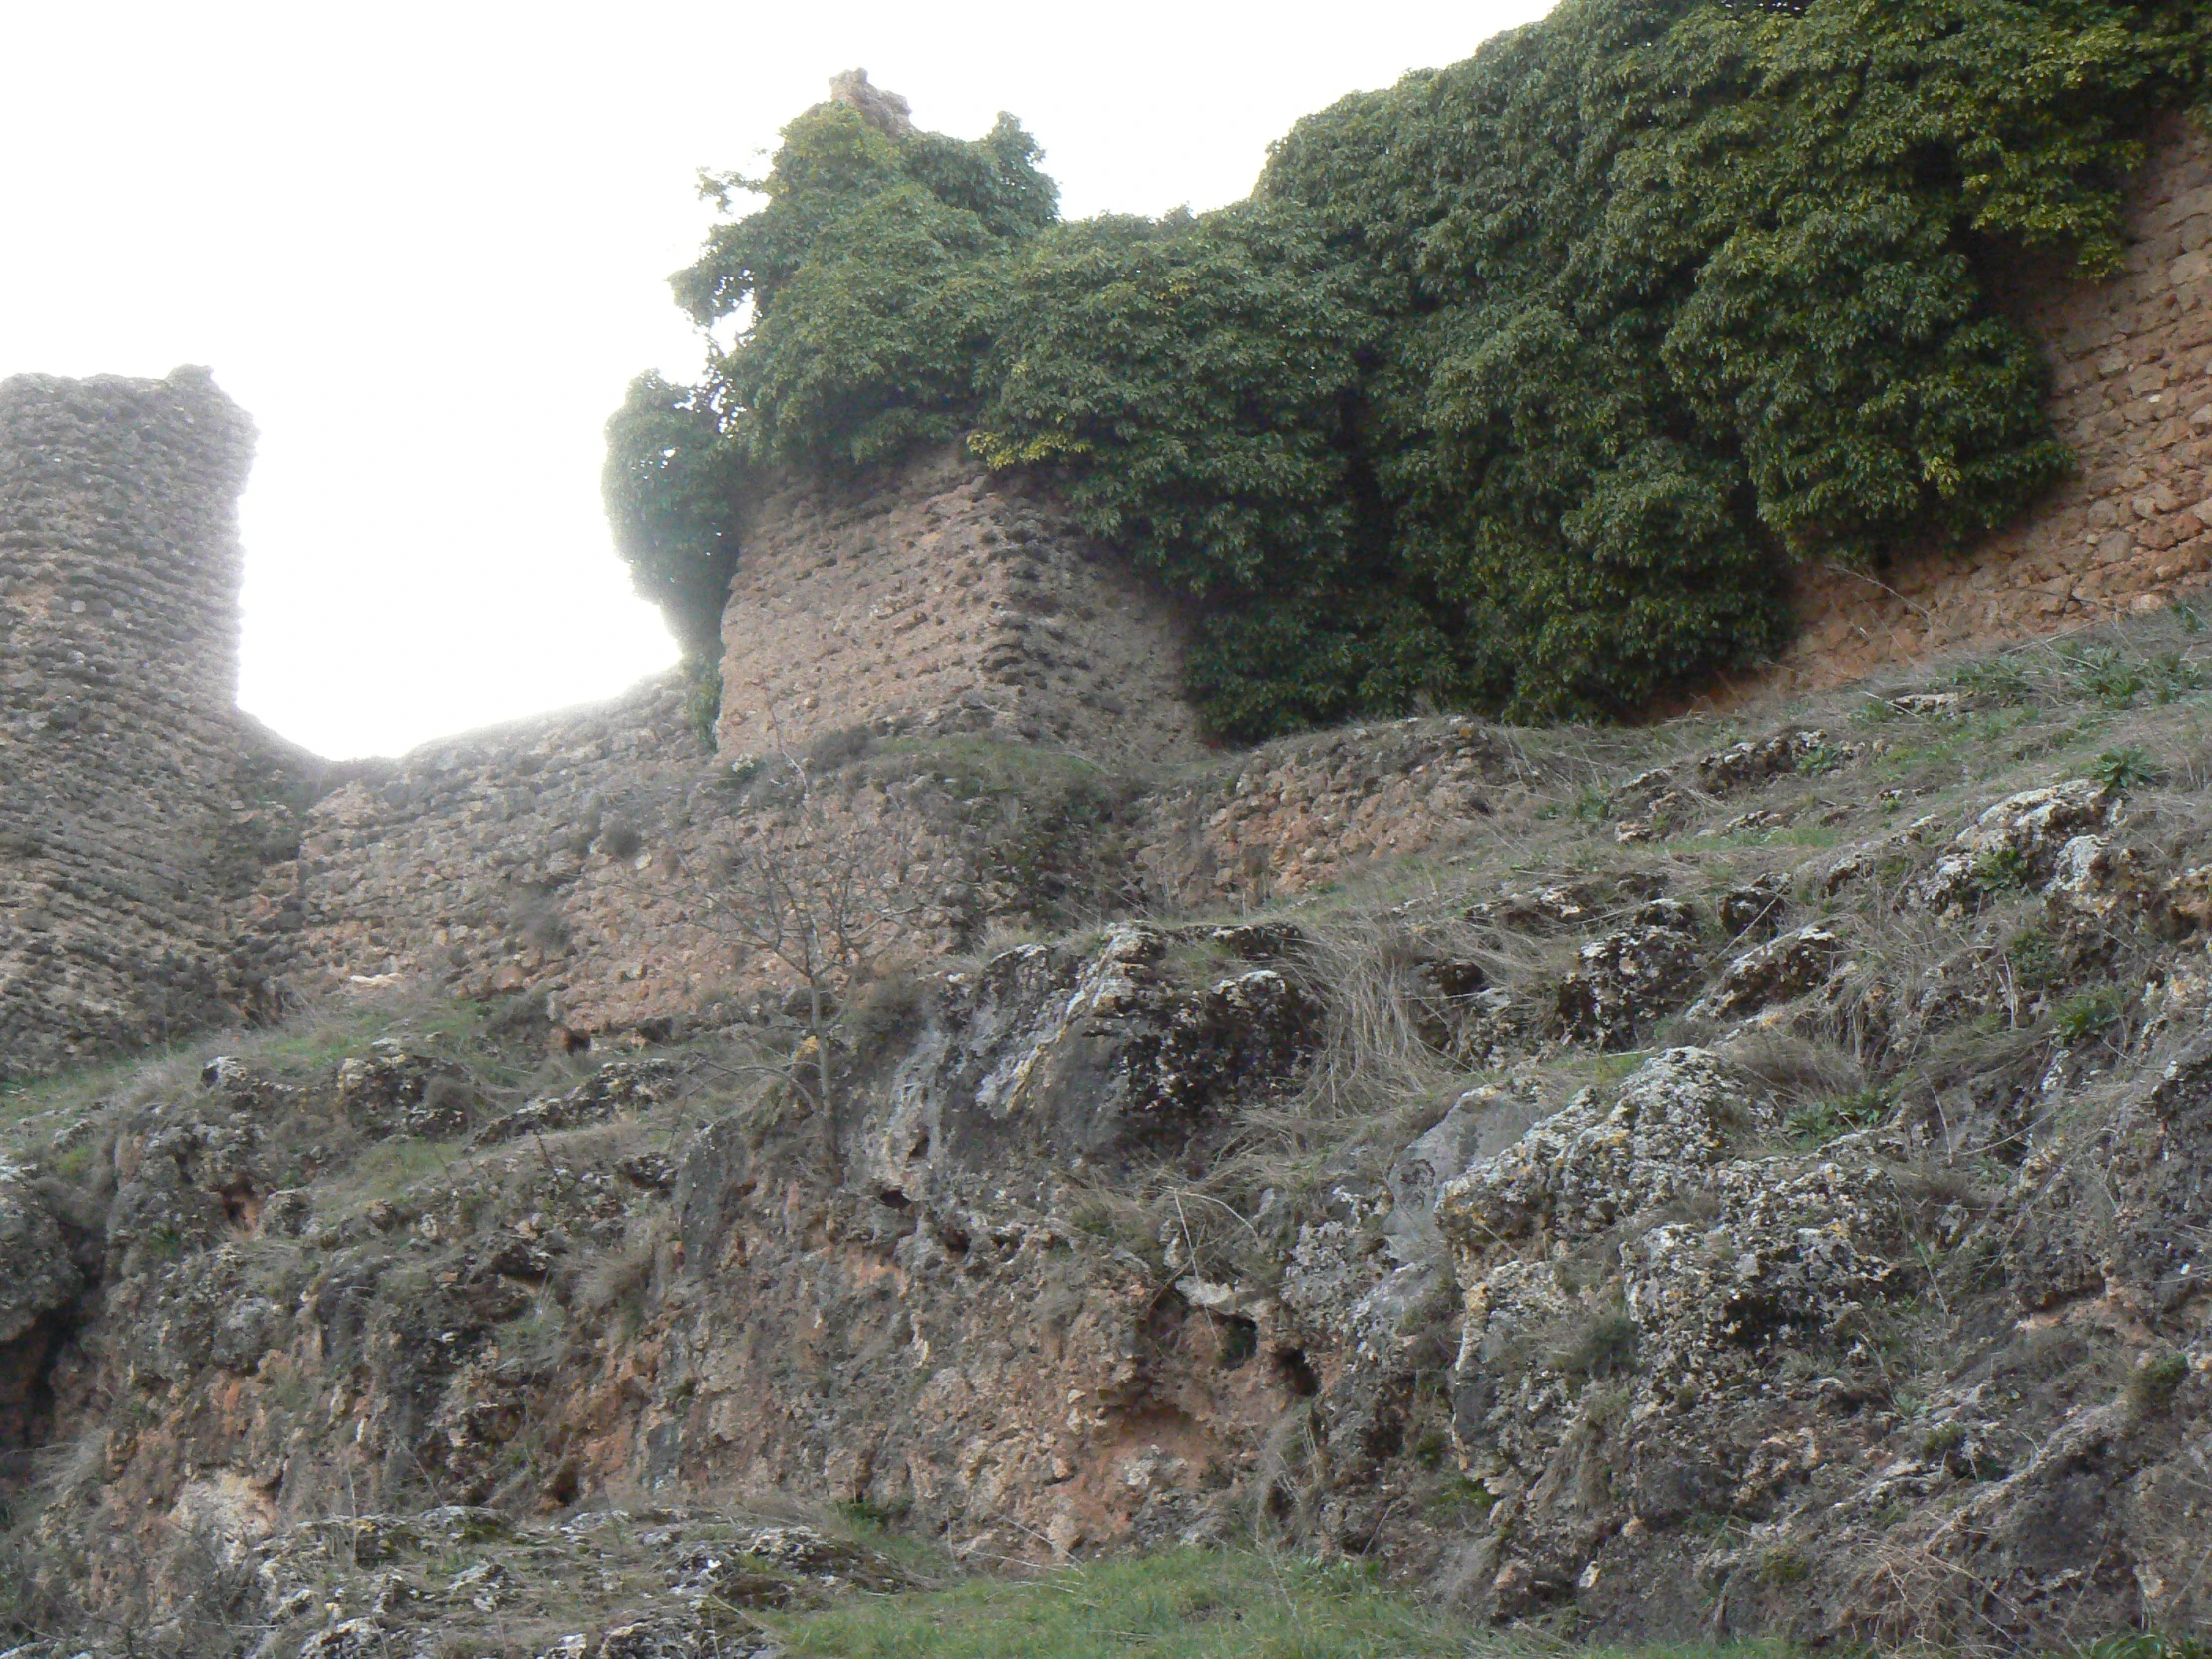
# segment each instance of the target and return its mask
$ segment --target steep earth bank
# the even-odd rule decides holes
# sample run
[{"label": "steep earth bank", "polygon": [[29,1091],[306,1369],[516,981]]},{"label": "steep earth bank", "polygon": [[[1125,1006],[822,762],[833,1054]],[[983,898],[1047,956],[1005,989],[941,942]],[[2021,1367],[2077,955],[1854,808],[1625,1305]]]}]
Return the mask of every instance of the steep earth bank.
[{"label": "steep earth bank", "polygon": [[[0,1207],[0,1420],[10,1464],[12,1616],[65,1651],[600,1653],[713,1652],[819,1543],[836,1504],[981,1563],[1260,1538],[1363,1560],[1480,1615],[1608,1637],[1744,1633],[2042,1650],[2138,1627],[2202,1633],[2212,1340],[2202,1249],[2212,1218],[2209,651],[2189,612],[1750,721],[1595,735],[1425,722],[1343,745],[1345,790],[1400,745],[1405,788],[1453,803],[1447,826],[1398,858],[1351,816],[1280,787],[1289,767],[1322,782],[1330,738],[1253,759],[1173,843],[1191,873],[1135,919],[819,988],[705,1009],[674,1040],[553,1053],[542,996],[474,1004],[366,993],[291,1028],[10,1095]],[[1371,859],[1335,880],[1240,889],[1238,851],[1303,832]],[[1135,880],[1150,841],[1071,842],[1069,881]],[[767,1510],[812,1507],[816,1539],[759,1536]],[[820,1573],[890,1571],[826,1554]]]}]

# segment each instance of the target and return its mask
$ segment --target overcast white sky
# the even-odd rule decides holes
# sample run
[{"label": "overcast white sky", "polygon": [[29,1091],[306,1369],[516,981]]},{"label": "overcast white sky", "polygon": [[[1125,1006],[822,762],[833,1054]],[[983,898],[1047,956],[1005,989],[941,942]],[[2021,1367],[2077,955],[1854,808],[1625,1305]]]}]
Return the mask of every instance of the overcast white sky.
[{"label": "overcast white sky", "polygon": [[396,752],[440,734],[611,693],[674,659],[656,613],[630,596],[598,504],[602,422],[640,369],[692,379],[701,352],[664,286],[709,224],[694,170],[750,165],[836,71],[856,66],[909,99],[921,125],[972,137],[1008,108],[1040,137],[1069,214],[1216,206],[1246,193],[1272,137],[1345,92],[1468,55],[1483,37],[1548,10],[1545,0],[1369,0],[1365,5],[1139,0],[1107,5],[840,3],[710,4],[233,3],[0,3],[0,372],[159,374],[203,362],[256,419],[262,438],[242,514],[248,561],[243,705],[282,733],[329,756]]}]

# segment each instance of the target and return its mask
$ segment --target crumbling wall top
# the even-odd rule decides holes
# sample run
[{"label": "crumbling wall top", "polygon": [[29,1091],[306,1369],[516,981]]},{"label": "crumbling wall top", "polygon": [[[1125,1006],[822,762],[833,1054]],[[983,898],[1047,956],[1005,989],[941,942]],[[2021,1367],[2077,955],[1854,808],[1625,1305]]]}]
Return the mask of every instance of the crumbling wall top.
[{"label": "crumbling wall top", "polygon": [[[0,382],[0,596],[12,600],[17,631],[43,637],[13,641],[17,675],[40,666],[23,655],[97,654],[205,712],[228,714],[235,702],[242,560],[235,509],[251,463],[255,431],[247,415],[219,389],[207,368],[181,367],[162,380],[102,376],[78,380],[26,373]],[[11,684],[19,698],[37,688]]]}]

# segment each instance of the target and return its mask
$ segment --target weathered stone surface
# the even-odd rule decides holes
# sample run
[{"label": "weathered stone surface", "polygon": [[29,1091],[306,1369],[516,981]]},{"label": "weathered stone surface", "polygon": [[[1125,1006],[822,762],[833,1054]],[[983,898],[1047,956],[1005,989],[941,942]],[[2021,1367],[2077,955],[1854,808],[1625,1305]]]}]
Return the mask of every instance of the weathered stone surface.
[{"label": "weathered stone surface", "polygon": [[1197,781],[1165,788],[1141,804],[1141,836],[1133,858],[1152,896],[1180,907],[1255,906],[1338,880],[1374,860],[1445,848],[1494,812],[1492,801],[1538,774],[1505,732],[1473,719],[1455,718],[1358,726],[1274,745]]},{"label": "weathered stone surface", "polygon": [[1769,875],[1729,889],[1721,895],[1717,907],[1718,920],[1732,940],[1749,942],[1770,936],[1778,930],[1789,906],[1785,884],[1777,877]]},{"label": "weathered stone surface", "polygon": [[1492,1511],[1490,1606],[1504,1614],[1595,1585],[1603,1572],[1584,1565],[1607,1534],[1675,1525],[1690,1511],[1763,1506],[1778,1472],[1770,1460],[1717,1458],[1684,1416],[1723,1422],[1758,1398],[1772,1357],[1842,1326],[1885,1297],[1898,1276],[1899,1206],[1884,1170],[1864,1153],[1826,1160],[1731,1155],[1761,1128],[1757,1110],[1717,1056],[1690,1048],[1661,1055],[1629,1078],[1610,1107],[1590,1092],[1445,1187],[1436,1217],[1454,1249],[1465,1308],[1454,1394],[1454,1432],[1464,1465],[1501,1498]]},{"label": "weathered stone surface", "polygon": [[1729,963],[1713,986],[1690,1007],[1687,1016],[1694,1020],[1717,1021],[1738,1018],[1809,993],[1830,979],[1844,950],[1843,942],[1833,931],[1809,925],[1764,944]]},{"label": "weathered stone surface", "polygon": [[[666,1060],[617,1061],[600,1066],[585,1082],[559,1096],[539,1098],[482,1126],[471,1138],[471,1146],[482,1146],[604,1122],[622,1113],[635,1113],[675,1097],[683,1073],[678,1065]],[[648,1179],[641,1184],[666,1185]]]},{"label": "weathered stone surface", "polygon": [[1534,1127],[1514,1146],[1445,1185],[1437,1201],[1436,1220],[1447,1236],[1464,1244],[1518,1239],[1542,1225],[1579,1237],[1600,1231],[1618,1216],[1676,1197],[1687,1170],[1701,1170],[1717,1159],[1730,1131],[1748,1123],[1749,1104],[1721,1061],[1702,1049],[1672,1049],[1638,1071],[1609,1104],[1593,1090],[1582,1092],[1568,1107]]},{"label": "weathered stone surface", "polygon": [[65,1238],[55,1218],[18,1173],[0,1165],[0,1347],[20,1341],[39,1320],[64,1307],[84,1284]]},{"label": "weathered stone surface", "polygon": [[1792,771],[1813,758],[1832,753],[1843,759],[1842,751],[1833,750],[1827,733],[1817,729],[1792,729],[1762,739],[1746,740],[1698,759],[1693,770],[1699,788],[1709,795],[1724,795],[1765,782],[1776,775]]},{"label": "weathered stone surface", "polygon": [[948,450],[857,482],[794,482],[755,507],[723,620],[725,697],[718,738],[726,756],[804,747],[825,735],[857,728],[881,735],[978,733],[1066,746],[1109,765],[1194,758],[1201,751],[1196,713],[1182,700],[1183,621],[1178,606],[1080,533],[1052,501],[1012,476],[992,475],[964,453]]},{"label": "weathered stone surface", "polygon": [[2176,594],[2201,588],[2212,565],[2206,435],[2212,428],[2212,390],[2204,382],[2203,306],[2212,294],[2212,266],[2194,254],[2212,226],[2212,139],[2178,116],[2153,135],[2145,166],[2126,190],[2128,270],[2111,282],[2081,282],[2060,266],[1994,267],[2004,306],[2037,333],[2052,365],[2051,421],[2078,458],[2077,471],[2014,523],[1963,554],[1945,546],[1904,551],[1878,574],[1829,563],[1800,566],[1795,601],[1802,629],[1770,675],[1738,687],[1802,690],[1845,683],[1882,667],[1968,644],[2018,640],[2157,607]]},{"label": "weathered stone surface", "polygon": [[183,368],[163,381],[23,375],[0,384],[0,1080],[273,1006],[286,954],[280,934],[250,949],[235,940],[230,906],[269,862],[286,857],[314,765],[235,710],[240,562],[234,511],[252,450],[251,424],[202,369]]},{"label": "weathered stone surface", "polygon": [[1036,945],[1005,953],[973,972],[950,973],[922,1034],[889,1081],[880,1126],[870,1128],[870,1162],[881,1189],[923,1199],[935,1168],[987,1171],[1008,1157],[1047,1154],[1110,1168],[1138,1150],[1174,1155],[1216,1126],[1219,1109],[1238,1099],[1257,1099],[1290,1086],[1318,1036],[1319,1006],[1279,966],[1254,966],[1201,987],[1182,985],[1165,968],[1172,930],[1122,925],[1088,956]]},{"label": "weathered stone surface", "polygon": [[2105,787],[2090,779],[2073,779],[2013,795],[1988,807],[1909,888],[1909,898],[1921,907],[1938,910],[1970,903],[1984,888],[2022,885],[2049,876],[2065,846],[2076,837],[2099,830],[2110,819],[2116,800]]},{"label": "weathered stone surface", "polygon": [[2193,1299],[2202,1268],[2197,1230],[2212,1194],[2212,1038],[2200,1035],[2183,1045],[2163,1069],[2131,1091],[2096,1129],[2092,1150],[2044,1148],[2024,1167],[2014,1225],[2003,1235],[2006,1270],[2024,1312],[2047,1308],[2070,1298],[2097,1292],[2149,1302]]},{"label": "weathered stone surface", "polygon": [[0,1162],[0,1468],[11,1455],[33,1442],[33,1427],[38,1413],[40,1385],[57,1331],[56,1321],[86,1286],[61,1226],[18,1171]]},{"label": "weathered stone surface", "polygon": [[1676,901],[1659,900],[1639,911],[1635,925],[1581,947],[1574,967],[1558,985],[1556,1016],[1558,1027],[1569,1039],[1593,1042],[1604,1048],[1630,1048],[1652,1021],[1678,1004],[1701,962],[1694,915]]},{"label": "weathered stone surface", "polygon": [[340,1064],[337,1079],[339,1107],[350,1122],[375,1134],[400,1134],[430,1138],[450,1138],[466,1131],[468,1124],[464,1075],[459,1068],[431,1057],[407,1053],[398,1043],[380,1042],[370,1058],[348,1058]]},{"label": "weathered stone surface", "polygon": [[[1635,844],[1680,831],[1702,809],[1716,800],[1765,785],[1776,778],[1810,767],[1827,772],[1863,759],[1879,745],[1839,741],[1820,729],[1788,727],[1762,737],[1741,740],[1725,749],[1646,770],[1617,786],[1608,796],[1608,809],[1618,820],[1614,838],[1621,844]],[[1708,825],[1697,832],[1702,836],[1737,833],[1778,826],[1782,818],[1770,811],[1755,810],[1726,823]]]}]

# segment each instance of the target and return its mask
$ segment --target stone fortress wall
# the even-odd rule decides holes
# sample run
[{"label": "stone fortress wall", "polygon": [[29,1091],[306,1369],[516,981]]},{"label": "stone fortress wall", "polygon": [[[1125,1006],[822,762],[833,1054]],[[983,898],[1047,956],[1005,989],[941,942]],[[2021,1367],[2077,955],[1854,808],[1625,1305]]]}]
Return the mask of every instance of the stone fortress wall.
[{"label": "stone fortress wall", "polygon": [[288,800],[309,769],[235,711],[241,568],[234,507],[253,453],[252,424],[200,368],[182,368],[163,381],[19,376],[0,384],[0,1078],[116,1047],[143,1045],[222,1016],[256,993],[229,947],[231,892],[254,871],[265,836],[282,834]]},{"label": "stone fortress wall", "polygon": [[[1196,722],[1176,695],[1181,635],[1173,606],[1133,585],[1040,498],[948,451],[856,488],[794,487],[766,502],[751,526],[723,624],[725,697],[718,738],[724,761],[776,747],[764,710],[790,749],[854,729],[922,737],[969,732],[1073,748],[1109,767],[1169,763],[1160,791],[1129,808],[1124,848],[1138,883],[1158,904],[1229,913],[1339,879],[1369,858],[1444,850],[1463,824],[1516,782],[1512,751],[1477,721],[1390,723],[1286,741],[1203,768]],[[567,1019],[600,1030],[676,1012],[721,972],[729,954],[693,918],[673,867],[715,834],[719,796],[666,688],[631,704],[420,751],[401,766],[413,783],[387,798],[366,784],[319,807],[310,822],[306,949],[341,980],[464,958],[456,984],[546,988]],[[1819,568],[1800,573],[1805,634],[1772,670],[1735,690],[1825,685],[1949,647],[2056,631],[2162,603],[2212,567],[2212,143],[2180,123],[2157,145],[2133,198],[2134,243],[2124,276],[2092,286],[2046,272],[2020,276],[2010,300],[2052,345],[2056,420],[2081,457],[2080,475],[1981,548],[1905,558],[1868,577]],[[516,937],[525,888],[559,911],[552,956]],[[648,828],[647,846],[620,858],[592,836],[607,817]],[[542,751],[541,782],[515,796],[511,767]],[[953,848],[935,846],[948,884],[979,879]],[[493,901],[492,868],[514,877]]]},{"label": "stone fortress wall", "polygon": [[[1107,770],[1202,756],[1195,713],[1179,698],[1182,636],[1175,609],[1080,537],[1052,505],[947,450],[849,485],[792,485],[754,512],[725,619],[724,697],[715,757],[690,729],[676,679],[653,680],[614,702],[441,741],[359,774],[312,809],[297,862],[271,867],[246,923],[257,941],[297,906],[293,984],[304,991],[399,980],[493,998],[530,992],[563,1027],[583,1033],[647,1025],[718,999],[757,993],[775,974],[737,948],[710,909],[716,860],[764,831],[775,816],[740,788],[731,764],[778,751],[849,754],[856,740],[974,738],[1048,744]],[[919,863],[927,902],[911,930],[916,949],[976,936],[993,903],[991,812],[954,800],[922,760],[854,776],[824,764],[826,802],[871,859]]]},{"label": "stone fortress wall", "polygon": [[1964,553],[1943,549],[1911,553],[1872,573],[1819,565],[1800,571],[1798,599],[1803,631],[1771,671],[1752,683],[1802,689],[1833,685],[1947,649],[2049,634],[2159,607],[2212,572],[2212,139],[2188,121],[2175,120],[2158,138],[2129,198],[2129,247],[2123,274],[2096,285],[2032,267],[2011,274],[2007,306],[2045,342],[2053,366],[2053,421],[2080,461],[2077,474],[2010,527]]},{"label": "stone fortress wall", "polygon": [[[271,866],[248,923],[251,935],[299,906],[292,984],[305,993],[393,983],[439,987],[486,999],[526,996],[578,1036],[655,1027],[717,1002],[744,1006],[779,979],[773,965],[749,961],[711,912],[718,856],[762,834],[776,814],[732,772],[775,746],[810,759],[829,810],[864,858],[917,864],[909,890],[927,900],[906,947],[924,953],[976,942],[994,919],[1020,923],[1024,895],[1004,867],[1034,855],[996,802],[961,798],[953,777],[977,746],[1032,742],[1079,757],[1063,776],[1152,775],[1162,783],[1101,828],[1152,904],[1229,914],[1339,878],[1367,859],[1442,846],[1512,774],[1489,730],[1470,720],[1400,722],[1294,739],[1205,766],[1194,714],[1176,695],[1180,634],[1173,608],[1103,560],[1048,506],[943,453],[847,492],[792,491],[774,498],[755,519],[726,617],[725,699],[715,755],[689,727],[679,677],[651,681],[608,703],[440,741],[360,772],[309,811],[297,863]],[[845,764],[863,736],[880,740],[869,759]]]},{"label": "stone fortress wall", "polygon": [[[1447,847],[1458,827],[1517,782],[1511,746],[1474,721],[1392,723],[1295,740],[1211,763],[1178,686],[1182,635],[1178,611],[1085,541],[1047,499],[948,450],[842,489],[794,485],[761,506],[724,618],[726,697],[712,756],[690,729],[673,679],[603,705],[431,744],[402,760],[331,770],[282,749],[233,712],[238,556],[230,513],[250,443],[244,419],[197,370],[160,382],[15,380],[0,393],[0,1070],[30,1070],[346,985],[398,982],[483,996],[528,993],[571,1029],[599,1033],[652,1025],[749,982],[704,909],[701,873],[717,847],[759,833],[765,815],[733,784],[732,762],[779,747],[843,754],[860,735],[925,758],[935,737],[1013,740],[1077,754],[1104,774],[1157,769],[1158,793],[1117,809],[1117,854],[1153,902],[1231,912],[1340,878],[1368,858]],[[1902,558],[1872,575],[1803,572],[1804,636],[1756,686],[1825,685],[1947,647],[2046,633],[2165,603],[2212,567],[2212,144],[2179,123],[2157,147],[2134,199],[2135,242],[2124,276],[2096,287],[2029,273],[2012,299],[2052,343],[2056,416],[2083,461],[2077,479],[1977,550]],[[840,783],[840,809],[866,837],[918,860],[937,892],[927,939],[973,941],[1002,898],[972,813],[918,757],[913,775]]]},{"label": "stone fortress wall", "polygon": [[[672,675],[606,704],[440,742],[350,780],[310,810],[297,862],[271,866],[249,932],[302,904],[291,981],[304,994],[405,984],[491,1000],[521,997],[575,1037],[665,1028],[715,1005],[742,1010],[790,976],[746,954],[713,914],[718,854],[761,835],[776,817],[687,727],[681,683]],[[1512,745],[1478,722],[1457,718],[1389,723],[1282,741],[1215,767],[1180,769],[1097,831],[1127,863],[1131,886],[1158,908],[1228,916],[1338,879],[1375,857],[1441,849],[1524,779]],[[1023,923],[1026,889],[1007,875],[1008,843],[1022,840],[997,802],[963,802],[936,769],[963,759],[927,742],[819,773],[827,809],[862,859],[913,863],[918,874],[903,890],[926,901],[901,949],[924,956],[976,943],[994,920]]]},{"label": "stone fortress wall", "polygon": [[251,936],[284,928],[286,903],[299,906],[290,984],[303,996],[389,985],[441,989],[490,1000],[531,992],[552,1020],[583,1031],[628,1028],[696,1006],[729,988],[731,952],[699,910],[706,892],[695,866],[711,833],[731,817],[729,768],[716,766],[687,724],[682,685],[668,675],[617,699],[424,746],[397,762],[367,765],[308,812],[296,861],[271,866],[244,922]]},{"label": "stone fortress wall", "polygon": [[880,735],[974,733],[1053,744],[1107,765],[1192,759],[1202,752],[1196,715],[1181,698],[1183,627],[1177,606],[1081,535],[1048,498],[952,449],[858,484],[797,484],[765,500],[744,532],[740,561],[724,616],[722,749],[726,754],[763,753],[842,729],[864,728]]}]

